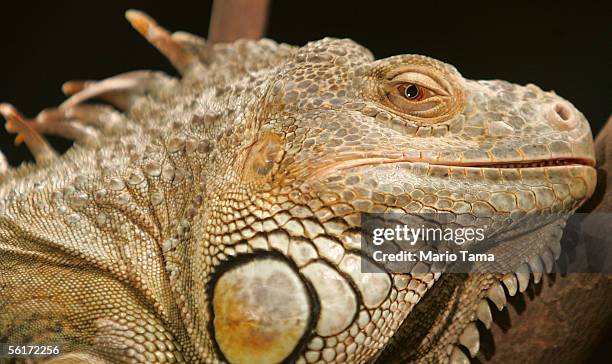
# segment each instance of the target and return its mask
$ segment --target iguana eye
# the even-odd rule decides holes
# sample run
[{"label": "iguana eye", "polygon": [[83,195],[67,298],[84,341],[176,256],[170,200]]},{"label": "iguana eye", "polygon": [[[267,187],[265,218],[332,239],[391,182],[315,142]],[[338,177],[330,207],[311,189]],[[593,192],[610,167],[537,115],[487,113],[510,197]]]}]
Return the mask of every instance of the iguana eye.
[{"label": "iguana eye", "polygon": [[442,108],[440,106],[444,103],[443,99],[447,97],[448,93],[440,82],[436,80],[437,77],[428,75],[417,71],[408,70],[398,74],[392,75],[386,79],[383,85],[385,103],[402,114],[410,115],[414,117],[431,118],[438,116]]},{"label": "iguana eye", "polygon": [[425,125],[439,123],[451,117],[462,108],[462,94],[460,88],[456,85],[454,76],[425,65],[413,65],[409,64],[381,72],[379,81],[378,94],[380,104],[399,117],[413,124]]},{"label": "iguana eye", "polygon": [[[404,77],[401,76],[396,79],[392,79],[386,84],[384,93],[387,103],[396,110],[404,114],[421,117],[434,117],[440,110],[440,106],[446,93],[427,76],[423,77]],[[412,83],[410,79],[416,79]]]}]

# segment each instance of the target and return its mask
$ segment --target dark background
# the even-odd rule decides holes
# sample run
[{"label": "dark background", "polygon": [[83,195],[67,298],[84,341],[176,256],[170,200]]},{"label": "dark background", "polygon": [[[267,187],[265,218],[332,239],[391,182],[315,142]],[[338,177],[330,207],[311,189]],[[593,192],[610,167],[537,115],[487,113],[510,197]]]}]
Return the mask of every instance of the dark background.
[{"label": "dark background", "polygon": [[[498,78],[521,84],[534,83],[546,90],[552,89],[573,103],[590,120],[594,133],[599,130],[611,113],[612,7],[610,1],[561,3],[494,1],[488,3],[437,1],[300,1],[278,0],[272,2],[267,36],[275,40],[298,45],[327,36],[350,37],[368,48],[379,58],[405,53],[424,54],[453,64],[466,78],[481,79]],[[128,7],[146,11],[168,29],[188,31],[205,36],[209,23],[211,1],[192,3],[169,1],[47,1],[43,2],[9,1],[2,3],[0,23],[0,102],[11,102],[28,116],[33,116],[43,108],[57,105],[65,99],[60,89],[62,82],[72,79],[99,79],[134,69],[156,69],[175,74],[168,62],[130,27],[123,14]],[[26,147],[13,147],[13,138],[0,127],[0,147],[13,165],[32,158]],[[57,150],[65,150],[71,143],[60,139],[48,137]],[[593,358],[609,356],[610,346],[603,344]]]},{"label": "dark background", "polygon": [[[272,1],[267,36],[275,40],[298,45],[327,36],[349,37],[366,46],[379,58],[405,53],[423,54],[454,64],[466,78],[481,79],[498,78],[521,84],[532,82],[547,90],[553,90],[569,100],[589,118],[595,133],[599,130],[612,111],[609,104],[612,99],[610,69],[612,65],[611,48],[612,8],[608,0],[590,4],[577,0],[572,4],[531,2],[523,4],[508,2],[475,3],[471,2],[411,1],[281,1]],[[208,30],[211,1],[192,3],[169,1],[109,1],[99,2],[69,1],[27,2],[11,1],[3,4],[0,26],[0,101],[11,103],[28,116],[33,116],[43,108],[57,105],[65,99],[60,89],[62,82],[72,79],[98,79],[134,69],[157,69],[175,73],[167,61],[129,26],[122,13],[129,7],[145,10],[169,30],[185,30],[204,36]],[[0,127],[0,145],[12,165],[32,158],[26,148],[13,146],[13,138]],[[71,143],[57,138],[49,138],[54,146],[63,151]]]}]

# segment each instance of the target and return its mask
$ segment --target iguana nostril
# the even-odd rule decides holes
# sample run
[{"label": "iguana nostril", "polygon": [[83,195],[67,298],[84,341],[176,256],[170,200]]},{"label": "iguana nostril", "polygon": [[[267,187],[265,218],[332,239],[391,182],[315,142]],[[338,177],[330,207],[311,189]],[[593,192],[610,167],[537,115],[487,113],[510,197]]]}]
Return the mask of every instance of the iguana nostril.
[{"label": "iguana nostril", "polygon": [[566,107],[561,104],[556,104],[554,110],[557,114],[562,120],[566,121],[571,117],[570,115],[571,111],[569,111]]},{"label": "iguana nostril", "polygon": [[550,106],[546,113],[546,117],[549,122],[558,129],[563,130],[569,130],[573,129],[578,126],[579,121],[579,117],[575,109],[571,106],[566,103],[562,102],[556,102]]}]

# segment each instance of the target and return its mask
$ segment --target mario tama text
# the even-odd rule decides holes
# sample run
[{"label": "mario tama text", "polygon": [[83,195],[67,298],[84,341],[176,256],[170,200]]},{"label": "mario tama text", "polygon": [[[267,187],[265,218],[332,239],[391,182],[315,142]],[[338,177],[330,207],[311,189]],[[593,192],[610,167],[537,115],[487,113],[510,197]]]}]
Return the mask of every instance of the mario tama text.
[{"label": "mario tama text", "polygon": [[413,251],[402,251],[395,253],[387,253],[381,250],[374,250],[372,253],[372,259],[376,262],[382,263],[391,262],[417,262],[421,261],[429,264],[442,262],[446,263],[463,262],[492,262],[496,260],[493,253],[472,253],[466,250],[460,250],[456,252],[451,252],[447,251],[437,252],[430,250],[425,251],[421,250]]}]

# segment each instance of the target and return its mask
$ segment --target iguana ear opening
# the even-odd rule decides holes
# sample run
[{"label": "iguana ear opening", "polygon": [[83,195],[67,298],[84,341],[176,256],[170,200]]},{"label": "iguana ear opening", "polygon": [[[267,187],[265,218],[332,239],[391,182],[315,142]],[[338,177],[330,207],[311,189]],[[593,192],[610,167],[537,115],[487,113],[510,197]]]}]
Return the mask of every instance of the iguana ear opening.
[{"label": "iguana ear opening", "polygon": [[251,181],[255,180],[268,179],[273,176],[284,153],[284,143],[283,139],[279,134],[268,132],[260,136],[257,141],[250,146],[247,150],[248,154],[245,161],[244,169],[245,173],[244,178]]}]

